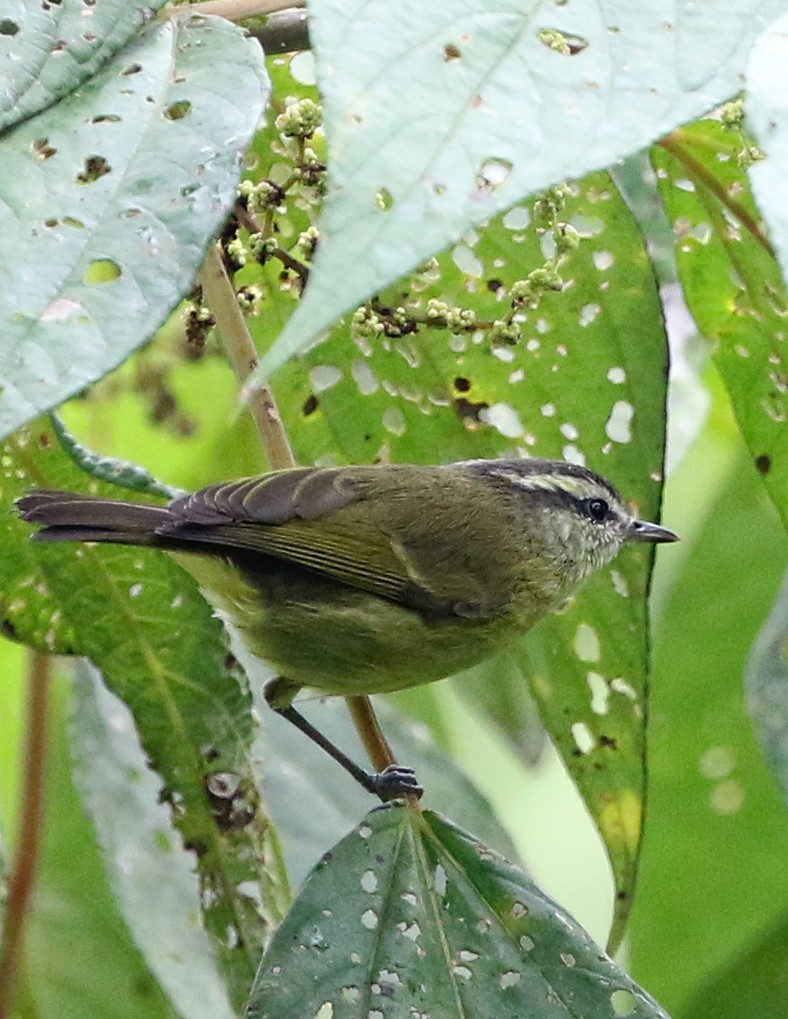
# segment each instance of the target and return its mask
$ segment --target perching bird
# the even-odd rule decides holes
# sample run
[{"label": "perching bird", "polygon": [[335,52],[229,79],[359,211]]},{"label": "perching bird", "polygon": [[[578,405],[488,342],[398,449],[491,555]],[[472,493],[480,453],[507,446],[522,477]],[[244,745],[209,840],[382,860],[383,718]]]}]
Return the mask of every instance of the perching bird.
[{"label": "perching bird", "polygon": [[582,466],[533,458],[518,460],[473,460],[441,466],[394,465],[291,469],[211,486],[159,506],[53,491],[33,491],[17,501],[22,518],[43,527],[35,536],[40,541],[92,541],[156,547],[170,553],[195,577],[212,605],[236,626],[250,651],[274,667],[280,676],[265,688],[269,703],[323,746],[370,791],[384,798],[421,790],[409,769],[395,767],[375,776],[356,766],[291,707],[293,698],[303,686],[343,697],[393,691],[443,678],[483,661],[517,639],[547,613],[558,608],[587,576],[611,562],[625,542],[672,542],[678,537],[662,526],[635,519],[612,484]]}]

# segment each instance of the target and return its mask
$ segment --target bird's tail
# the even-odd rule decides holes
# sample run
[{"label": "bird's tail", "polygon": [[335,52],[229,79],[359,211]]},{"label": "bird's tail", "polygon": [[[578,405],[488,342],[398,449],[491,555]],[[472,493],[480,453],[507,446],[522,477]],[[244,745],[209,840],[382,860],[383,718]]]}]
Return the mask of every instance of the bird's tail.
[{"label": "bird's tail", "polygon": [[167,522],[170,515],[166,507],[101,498],[61,491],[47,490],[35,490],[21,497],[16,503],[19,514],[26,521],[40,525],[42,529],[33,535],[36,540],[51,542],[70,541],[84,541],[107,542],[132,545],[156,545],[163,544],[155,531]]}]

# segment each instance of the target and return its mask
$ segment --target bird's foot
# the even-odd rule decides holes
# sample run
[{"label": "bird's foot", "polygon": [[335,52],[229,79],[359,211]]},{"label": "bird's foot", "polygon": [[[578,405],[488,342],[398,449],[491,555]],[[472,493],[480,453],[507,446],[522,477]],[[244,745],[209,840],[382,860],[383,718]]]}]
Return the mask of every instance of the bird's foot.
[{"label": "bird's foot", "polygon": [[397,764],[392,764],[379,773],[367,775],[368,780],[363,783],[366,789],[372,794],[378,796],[384,803],[396,799],[412,797],[420,799],[424,792],[423,788],[419,783],[412,768]]}]

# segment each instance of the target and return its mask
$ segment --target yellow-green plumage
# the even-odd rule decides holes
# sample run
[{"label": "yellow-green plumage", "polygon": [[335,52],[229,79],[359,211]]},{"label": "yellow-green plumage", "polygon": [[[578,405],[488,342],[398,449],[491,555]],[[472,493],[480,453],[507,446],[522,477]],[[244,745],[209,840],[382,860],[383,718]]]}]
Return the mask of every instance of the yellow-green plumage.
[{"label": "yellow-green plumage", "polygon": [[676,536],[662,527],[634,520],[612,484],[582,467],[559,462],[534,460],[471,461],[443,466],[396,465],[290,470],[212,486],[162,507],[100,499],[60,492],[33,492],[18,502],[23,517],[44,527],[36,536],[45,541],[89,540],[161,547],[193,574],[216,609],[237,627],[250,651],[281,672],[271,696],[275,708],[286,709],[302,685],[340,696],[387,692],[440,679],[490,657],[564,602],[584,578],[613,559],[626,540],[671,541]]}]

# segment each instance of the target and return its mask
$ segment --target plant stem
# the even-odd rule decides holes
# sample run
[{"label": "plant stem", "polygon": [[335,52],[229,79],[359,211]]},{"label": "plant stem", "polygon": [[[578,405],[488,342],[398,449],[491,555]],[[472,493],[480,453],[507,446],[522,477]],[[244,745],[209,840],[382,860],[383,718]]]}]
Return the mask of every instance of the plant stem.
[{"label": "plant stem", "polygon": [[[236,292],[226,271],[218,245],[210,245],[201,275],[204,295],[214,317],[218,331],[230,361],[241,383],[245,383],[258,365],[257,352],[237,300]],[[252,388],[248,395],[249,408],[262,439],[271,466],[276,469],[295,466],[295,460],[271,389],[266,384]]]},{"label": "plant stem", "polygon": [[[189,14],[220,16],[232,21],[236,21],[256,16],[269,14],[283,10],[305,7],[305,0],[204,0],[188,5]],[[183,11],[184,7],[175,7],[173,13],[179,13]]]},{"label": "plant stem", "polygon": [[47,739],[52,663],[50,656],[38,651],[32,651],[29,658],[27,705],[27,740],[24,784],[19,811],[19,829],[2,935],[2,949],[0,953],[0,1019],[8,1019],[12,1007],[24,938],[25,928],[31,907],[43,830],[44,800],[47,754]]},{"label": "plant stem", "polygon": [[[208,251],[201,275],[204,296],[216,322],[216,326],[231,362],[241,382],[245,383],[258,364],[257,352],[238,303],[234,287],[226,271],[219,246],[214,243]],[[295,466],[295,461],[272,390],[266,385],[255,384],[248,396],[250,409],[262,438],[269,461],[274,470]],[[355,726],[373,765],[378,771],[395,762],[395,758],[378,722],[368,696],[345,698]]]}]

